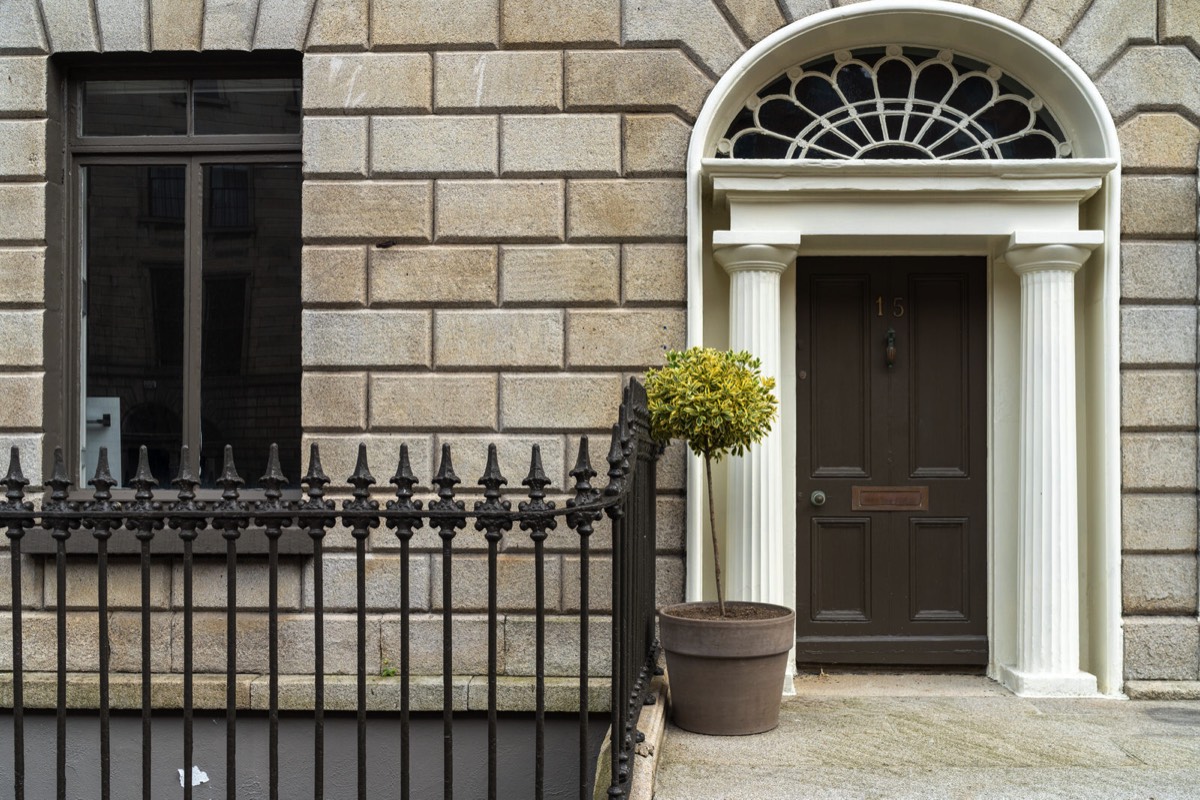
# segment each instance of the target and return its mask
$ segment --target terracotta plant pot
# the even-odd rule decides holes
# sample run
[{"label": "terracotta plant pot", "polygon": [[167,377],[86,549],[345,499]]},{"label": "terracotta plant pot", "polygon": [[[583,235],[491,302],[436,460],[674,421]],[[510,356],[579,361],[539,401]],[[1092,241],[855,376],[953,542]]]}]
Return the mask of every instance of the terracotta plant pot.
[{"label": "terracotta plant pot", "polygon": [[684,730],[711,735],[744,735],[769,731],[777,726],[788,653],[793,644],[795,612],[782,606],[738,602],[725,605],[760,609],[765,618],[718,618],[695,618],[697,607],[715,607],[716,603],[694,603],[669,606],[659,610],[660,638],[666,656],[673,722]]}]

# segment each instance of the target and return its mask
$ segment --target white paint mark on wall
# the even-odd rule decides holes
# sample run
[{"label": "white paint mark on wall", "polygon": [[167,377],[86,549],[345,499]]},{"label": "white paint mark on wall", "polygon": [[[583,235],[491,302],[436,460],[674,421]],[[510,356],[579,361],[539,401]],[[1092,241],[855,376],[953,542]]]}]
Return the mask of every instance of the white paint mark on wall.
[{"label": "white paint mark on wall", "polygon": [[[209,777],[207,773],[198,768],[197,766],[193,765],[192,770],[192,786],[194,787],[209,781]],[[179,775],[180,785],[184,787],[184,769],[177,769]]]},{"label": "white paint mark on wall", "polygon": [[478,60],[473,70],[473,76],[476,80],[475,103],[477,107],[481,105],[482,96],[484,84],[487,56],[483,55]]}]

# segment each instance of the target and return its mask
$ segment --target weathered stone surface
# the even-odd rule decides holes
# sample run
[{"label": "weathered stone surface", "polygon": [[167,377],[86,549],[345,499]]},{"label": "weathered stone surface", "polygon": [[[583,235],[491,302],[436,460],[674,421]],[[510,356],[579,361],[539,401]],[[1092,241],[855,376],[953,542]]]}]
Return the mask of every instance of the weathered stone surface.
[{"label": "weathered stone surface", "polygon": [[1122,560],[1122,589],[1124,614],[1195,614],[1197,610],[1197,562],[1195,554],[1126,554]]},{"label": "weathered stone surface", "polygon": [[659,459],[656,471],[656,481],[659,491],[682,491],[686,486],[687,452],[686,445],[681,442],[673,442],[667,446],[664,452]]},{"label": "weathered stone surface", "polygon": [[1137,433],[1124,433],[1122,437],[1122,464],[1123,486],[1128,489],[1161,489],[1194,490],[1197,485],[1196,463],[1197,451],[1197,442],[1195,434]]},{"label": "weathered stone surface", "polygon": [[370,255],[370,291],[372,304],[411,304],[443,306],[447,304],[495,304],[497,292],[497,251],[495,247],[432,247],[399,247],[384,249],[372,249]]},{"label": "weathered stone surface", "polygon": [[[369,610],[391,611],[399,609],[402,601],[401,581],[405,568],[403,557],[396,554],[367,553],[364,562],[366,606]],[[323,561],[324,605],[326,610],[355,612],[357,600],[356,554],[328,554]],[[430,586],[430,561],[428,555],[410,555],[408,566],[410,607],[416,611],[429,610]],[[315,601],[312,560],[308,559],[304,567],[304,608],[312,609]]]},{"label": "weathered stone surface", "polygon": [[1123,691],[1130,700],[1139,701],[1168,701],[1195,700],[1200,699],[1200,681],[1126,681],[1123,687]]},{"label": "weathered stone surface", "polygon": [[258,18],[253,45],[255,49],[279,49],[302,50],[316,0],[260,0]]},{"label": "weathered stone surface", "polygon": [[352,310],[334,311],[307,310],[303,314],[302,351],[305,367],[362,365],[377,368],[388,366],[429,366],[431,358],[430,318],[428,312],[379,310],[363,311]]},{"label": "weathered stone surface", "polygon": [[645,245],[626,245],[622,247],[623,287],[625,303],[683,303],[686,299],[686,250],[683,244],[649,244]]},{"label": "weathered stone surface", "polygon": [[[225,560],[221,558],[196,558],[193,567],[193,607],[197,609],[214,609],[223,610],[227,608],[227,576]],[[266,559],[241,556],[238,561],[236,573],[237,581],[237,609],[242,610],[266,611],[269,607],[269,569]],[[293,556],[280,558],[278,569],[278,604],[282,610],[293,610],[301,608],[301,558]],[[184,608],[183,586],[184,582],[182,563],[175,561],[171,580],[171,598],[173,607],[180,610]]]},{"label": "weathered stone surface", "polygon": [[[34,611],[23,614],[24,668],[29,671],[55,672],[59,643],[56,627],[56,611],[40,612]],[[98,625],[97,612],[90,611],[69,611],[66,616],[67,627],[66,648],[67,669],[72,672],[97,671],[99,666]],[[141,670],[141,621],[139,612],[113,611],[109,616],[109,635],[111,646],[110,668],[114,672],[132,672]],[[168,671],[170,663],[169,643],[172,615],[166,612],[152,613],[150,627],[152,640],[151,667],[154,671]],[[0,648],[0,669],[11,669],[11,647]],[[5,642],[11,641],[9,630],[0,630]],[[5,613],[3,623],[10,623]]]},{"label": "weathered stone surface", "polygon": [[1195,178],[1188,176],[1155,176],[1133,175],[1123,179],[1122,194],[1122,234],[1134,236],[1163,236],[1174,237],[1183,236],[1194,237],[1196,229],[1197,195]]},{"label": "weathered stone surface", "polygon": [[0,50],[11,52],[47,52],[47,45],[37,0],[9,0],[0,6]]},{"label": "weathered stone surface", "polygon": [[680,50],[657,50],[574,51],[566,53],[566,105],[569,110],[589,110],[674,111],[694,120],[713,83]]},{"label": "weathered stone surface", "polygon": [[487,366],[508,367],[561,367],[563,363],[564,335],[562,311],[501,310],[497,311],[437,311],[434,320],[434,364],[439,367]]},{"label": "weathered stone surface", "polygon": [[625,115],[623,129],[624,174],[633,177],[677,176],[685,174],[687,149],[691,130],[690,126],[672,114],[656,114],[634,115]]},{"label": "weathered stone surface", "polygon": [[[453,621],[452,634],[453,653],[452,660],[452,673],[456,675],[486,675],[488,671],[488,620],[486,615],[456,614]],[[409,640],[411,673],[415,675],[441,675],[442,668],[443,621],[441,615],[422,614],[411,617]],[[381,642],[383,665],[398,669],[401,662],[401,621],[388,617],[381,623]],[[498,627],[498,671],[503,673],[504,653],[504,620],[501,616]]]},{"label": "weathered stone surface", "polygon": [[27,249],[0,249],[0,298],[0,302],[13,303],[40,303],[44,301],[45,250],[41,248]]},{"label": "weathered stone surface", "polygon": [[304,58],[303,99],[305,111],[324,110],[350,110],[373,113],[410,113],[430,110],[431,99],[432,61],[427,53],[370,53],[366,54],[308,55]]},{"label": "weathered stone surface", "polygon": [[757,42],[784,25],[786,21],[777,3],[772,0],[716,0],[718,5],[724,7],[734,22],[749,41]]},{"label": "weathered stone surface", "polygon": [[93,26],[92,9],[88,0],[55,0],[51,2],[43,2],[42,6],[49,41],[52,52],[99,52],[99,47]]},{"label": "weathered stone surface", "polygon": [[572,367],[622,367],[641,368],[661,365],[667,350],[683,348],[686,336],[686,317],[684,311],[673,309],[648,309],[612,311],[569,311],[567,315],[567,364]]},{"label": "weathered stone surface", "polygon": [[147,25],[147,0],[96,0],[95,5],[98,27],[105,52],[136,51],[144,51],[149,49],[149,31]]},{"label": "weathered stone surface", "polygon": [[1165,552],[1197,552],[1197,498],[1191,494],[1125,494],[1122,498],[1122,531],[1123,547],[1126,552],[1152,551]]},{"label": "weathered stone surface", "polygon": [[711,0],[630,0],[624,4],[623,31],[626,42],[653,45],[677,45],[689,52],[713,74],[721,74],[744,52],[745,47],[724,17]]},{"label": "weathered stone surface", "polygon": [[[502,473],[508,482],[505,492],[514,505],[528,490],[520,483],[529,472],[532,446],[537,445],[540,449],[544,472],[552,482],[549,491],[562,490],[567,480],[564,463],[564,440],[561,436],[494,435],[443,435],[437,437],[438,451],[443,443],[451,446],[456,474],[463,478],[460,490],[480,492],[482,488],[477,482],[486,469],[488,444],[497,445],[497,459]],[[515,527],[506,535],[505,550],[517,543],[529,544],[528,535]]]},{"label": "weathered stone surface", "polygon": [[683,497],[660,494],[657,498],[656,507],[656,551],[660,553],[683,554],[686,531],[686,505]]},{"label": "weathered stone surface", "polygon": [[1122,372],[1122,408],[1121,423],[1123,427],[1178,429],[1191,429],[1196,427],[1197,389],[1196,371],[1127,370]]},{"label": "weathered stone surface", "polygon": [[303,148],[304,172],[306,176],[345,177],[360,177],[367,175],[368,131],[368,121],[366,117],[322,117],[306,116],[303,122]]},{"label": "weathered stone surface", "polygon": [[435,101],[438,110],[553,110],[562,108],[563,97],[562,54],[555,52],[506,51],[476,53],[442,52],[436,55]]},{"label": "weathered stone surface", "polygon": [[497,377],[492,374],[408,374],[398,375],[376,374],[371,379],[370,419],[372,428],[435,428],[439,430],[495,430],[497,422]]},{"label": "weathered stone surface", "polygon": [[1200,5],[1193,0],[1165,0],[1158,7],[1160,17],[1159,22],[1164,43],[1178,42],[1190,45],[1195,50],[1200,44]]},{"label": "weathered stone surface", "polygon": [[310,50],[347,49],[366,49],[369,37],[368,28],[368,0],[317,0],[311,19],[306,46]]},{"label": "weathered stone surface", "polygon": [[[572,374],[534,375],[510,374],[501,378],[501,421],[506,430],[548,430],[581,431],[610,429],[615,422],[623,384],[621,377],[615,374]],[[604,451],[596,451],[593,456],[598,464],[603,462]]]},{"label": "weathered stone surface", "polygon": [[430,182],[389,182],[381,181],[347,182],[305,181],[303,189],[303,234],[306,239],[393,239],[424,241],[430,239],[432,224],[432,191]]},{"label": "weathered stone surface", "polygon": [[1136,299],[1190,301],[1196,297],[1197,287],[1197,252],[1195,242],[1125,242],[1121,248],[1121,293],[1123,299]]},{"label": "weathered stone surface", "polygon": [[830,0],[783,0],[782,4],[785,12],[788,16],[788,22],[793,21],[830,8],[831,4]]},{"label": "weathered stone surface", "polygon": [[493,45],[497,42],[499,33],[499,0],[439,0],[433,3],[426,0],[371,0],[372,39],[374,46],[404,46]]},{"label": "weathered stone surface", "polygon": [[502,15],[501,36],[504,44],[620,44],[621,0],[502,0]]},{"label": "weathered stone surface", "polygon": [[1149,112],[1133,117],[1120,126],[1118,132],[1120,141],[1123,169],[1127,171],[1142,170],[1160,172],[1195,172],[1197,164],[1197,152],[1200,147],[1200,130],[1191,122],[1178,114],[1165,112]]},{"label": "weathered stone surface", "polygon": [[[20,560],[21,586],[21,608],[41,608],[43,603],[43,577],[45,560],[27,555],[22,555]],[[12,609],[12,559],[10,553],[4,552],[0,557],[0,609]],[[0,639],[0,650],[8,651],[11,646],[11,639]]]},{"label": "weathered stone surface", "polygon": [[1022,24],[1041,34],[1056,44],[1061,45],[1066,37],[1088,5],[1088,0],[1032,0],[1020,20]]},{"label": "weathered stone surface", "polygon": [[437,229],[437,240],[442,241],[553,241],[562,239],[564,224],[564,190],[562,181],[554,180],[529,181],[501,180],[497,181],[438,181],[435,194]]},{"label": "weathered stone surface", "polygon": [[[497,603],[499,609],[507,611],[534,610],[536,606],[535,585],[535,560],[532,556],[500,553],[497,558]],[[488,606],[488,558],[484,556],[456,554],[452,559],[452,606],[455,610],[472,611],[486,611]],[[544,583],[547,610],[558,609],[561,593],[560,582],[561,566],[559,557],[547,555],[544,562]],[[442,610],[442,558],[440,554],[432,556],[432,601],[434,610]]]},{"label": "weathered stone surface", "polygon": [[655,561],[656,577],[656,607],[660,608],[664,606],[684,602],[684,561],[682,555],[665,555],[657,557]]},{"label": "weathered stone surface", "polygon": [[621,157],[620,117],[616,115],[577,115],[511,115],[503,117],[503,139],[501,149],[501,171],[507,176],[573,175],[578,176],[614,176],[619,173]]},{"label": "weathered stone surface", "polygon": [[1065,33],[1064,51],[1091,75],[1095,75],[1115,56],[1131,42],[1152,43],[1156,40],[1156,0],[1095,0],[1087,9],[1073,30]]},{"label": "weathered stone surface", "polygon": [[43,362],[43,330],[42,311],[0,310],[0,366],[8,367],[17,366],[41,366]]},{"label": "weathered stone surface", "polygon": [[495,117],[469,116],[425,116],[421,117],[377,117],[371,120],[371,169],[374,176],[396,175],[400,176],[421,175],[432,177],[458,176],[469,177],[493,176],[497,172],[499,125]]},{"label": "weathered stone surface", "polygon": [[1124,306],[1121,310],[1121,360],[1123,364],[1170,364],[1193,365],[1196,360],[1196,308],[1192,306]]},{"label": "weathered stone surface", "polygon": [[[0,240],[7,240],[15,242],[41,242],[45,241],[46,219],[45,211],[46,193],[46,183],[35,184],[0,184]],[[0,75],[0,85],[4,77]]]},{"label": "weathered stone surface", "polygon": [[[281,674],[311,674],[316,646],[311,613],[279,614],[279,662]],[[194,668],[196,672],[224,672],[226,665],[226,620],[224,612],[199,612],[194,615]],[[357,633],[355,614],[325,614],[324,627],[326,672],[330,674],[352,674],[356,671]],[[236,642],[236,651],[239,673],[268,673],[268,622],[266,613],[246,613],[239,615]],[[367,618],[367,639],[365,646],[368,673],[379,674],[379,616],[372,615]],[[172,620],[171,643],[171,671],[183,671],[183,614],[177,611]]]},{"label": "weathered stone surface", "polygon": [[[499,676],[496,682],[496,706],[498,711],[529,711],[536,708],[536,683],[531,676]],[[573,677],[567,678],[544,678],[543,682],[545,711],[552,713],[577,713],[579,709],[579,680]],[[592,713],[607,713],[610,707],[611,689],[610,681],[602,677],[589,681],[587,706]],[[469,708],[474,711],[488,710],[488,680],[486,676],[476,676],[471,679],[468,702]]]},{"label": "weathered stone surface", "polygon": [[[589,559],[589,584],[588,588],[589,608],[593,611],[612,613],[612,563],[611,552],[592,555]],[[580,612],[580,599],[582,595],[581,572],[581,560],[579,556],[565,555],[563,561],[562,611],[576,613]]]},{"label": "weathered stone surface", "polygon": [[[577,617],[559,616],[545,619],[546,658],[544,671],[547,676],[578,676],[580,669],[580,623]],[[531,616],[508,614],[505,626],[505,668],[508,675],[535,675],[536,635],[536,619]],[[588,674],[594,676],[605,676],[611,673],[611,617],[593,616],[589,619],[588,634],[589,641]]]},{"label": "weathered stone surface", "polygon": [[1197,680],[1200,661],[1200,628],[1195,617],[1137,617],[1124,619],[1125,660],[1125,678],[1131,680]]},{"label": "weathered stone surface", "polygon": [[361,305],[366,302],[366,250],[363,246],[329,247],[305,245],[302,252],[302,268],[301,297],[306,306],[336,303]]},{"label": "weathered stone surface", "polygon": [[[141,601],[141,587],[140,566],[136,559],[112,556],[109,560],[108,579],[108,608],[139,610]],[[94,556],[69,559],[66,584],[66,608],[82,610],[98,608],[98,578]],[[151,565],[150,584],[150,608],[161,610],[170,608],[172,577],[170,563],[158,562]],[[51,568],[45,571],[44,608],[57,609],[57,575],[52,558],[49,562]],[[79,537],[95,544],[90,531],[79,531],[72,534],[72,538]]]},{"label": "weathered stone surface", "polygon": [[363,372],[352,372],[320,373],[306,370],[302,377],[301,395],[302,407],[302,425],[305,430],[321,429],[330,430],[365,430],[367,421],[367,375]]},{"label": "weathered stone surface", "polygon": [[617,248],[612,246],[567,246],[533,247],[512,246],[501,248],[500,295],[502,303],[538,304],[593,303],[614,305],[619,302],[619,269]]},{"label": "weathered stone surface", "polygon": [[208,50],[247,50],[251,48],[259,4],[258,0],[205,0],[203,31],[203,49]]},{"label": "weathered stone surface", "polygon": [[1010,19],[1015,20],[1021,15],[1024,9],[1027,4],[1027,0],[977,0],[975,5],[980,8]]},{"label": "weathered stone surface", "polygon": [[29,429],[42,429],[42,375],[38,373],[19,373],[15,374],[0,374],[0,394],[6,401],[0,405],[0,428]]},{"label": "weathered stone surface", "polygon": [[685,185],[683,180],[665,179],[641,180],[577,180],[568,182],[568,236],[575,240],[618,238],[624,241],[680,238],[684,235],[685,217]]},{"label": "weathered stone surface", "polygon": [[1115,119],[1121,121],[1138,109],[1159,110],[1165,107],[1200,108],[1200,61],[1184,46],[1133,46],[1126,50],[1096,83]]},{"label": "weathered stone surface", "polygon": [[0,112],[9,113],[34,113],[44,115],[47,109],[47,83],[46,60],[44,56],[9,56],[0,58],[0,86],[4,86],[4,91],[0,93]]},{"label": "weathered stone surface", "polygon": [[172,0],[172,2],[154,2],[150,3],[151,27],[151,48],[155,50],[200,50],[204,5],[203,0]]},{"label": "weathered stone surface", "polygon": [[[366,443],[369,465],[377,480],[377,491],[387,492],[395,489],[387,481],[395,473],[400,445],[408,445],[411,468],[419,480],[419,486],[427,487],[433,474],[432,459],[432,437],[412,434],[390,434],[358,433],[351,435],[309,434],[304,437],[304,447],[306,454],[311,443],[318,444],[324,470],[331,480],[331,489],[348,486],[347,479],[355,470],[358,444]],[[348,534],[334,543],[338,546],[345,544],[354,545]],[[391,531],[379,535],[385,538],[393,538]],[[333,528],[330,537],[337,531],[345,531],[345,528]]]}]

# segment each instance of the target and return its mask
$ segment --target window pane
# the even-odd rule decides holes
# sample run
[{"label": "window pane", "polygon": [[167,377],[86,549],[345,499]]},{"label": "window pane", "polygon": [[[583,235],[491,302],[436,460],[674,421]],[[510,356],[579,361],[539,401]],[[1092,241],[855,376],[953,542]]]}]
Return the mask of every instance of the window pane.
[{"label": "window pane", "polygon": [[296,79],[276,79],[196,80],[194,84],[195,132],[200,135],[235,134],[300,134],[300,81]]},{"label": "window pane", "polygon": [[201,480],[210,487],[220,474],[224,444],[232,444],[240,473],[251,487],[264,472],[270,443],[278,443],[282,468],[294,489],[300,476],[300,166],[295,164],[213,164],[204,167],[203,290],[203,323],[201,385],[202,443]]},{"label": "window pane", "polygon": [[147,80],[143,81],[86,81],[83,86],[82,136],[103,136],[182,135],[187,133],[187,82],[183,80]]},{"label": "window pane", "polygon": [[163,487],[177,474],[183,427],[184,275],[185,234],[183,212],[185,166],[86,166],[86,349],[85,468],[90,478],[101,446],[108,446],[111,471],[126,486],[136,470],[139,446],[148,447],[152,472]]}]

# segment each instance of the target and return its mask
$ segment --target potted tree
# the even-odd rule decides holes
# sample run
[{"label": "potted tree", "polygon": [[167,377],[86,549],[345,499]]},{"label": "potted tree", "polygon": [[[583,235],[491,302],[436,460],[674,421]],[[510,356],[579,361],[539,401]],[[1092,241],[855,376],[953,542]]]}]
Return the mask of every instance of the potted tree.
[{"label": "potted tree", "polygon": [[712,484],[712,464],[727,455],[739,456],[768,433],[778,411],[773,378],[762,376],[760,362],[749,353],[694,347],[685,351],[668,351],[664,367],[648,371],[645,382],[653,437],[662,443],[679,438],[704,459],[717,601],[672,605],[659,610],[660,639],[667,659],[673,720],[680,727],[700,734],[729,735],[760,733],[777,727],[787,657],[794,635],[794,611],[779,605],[725,601]]}]

